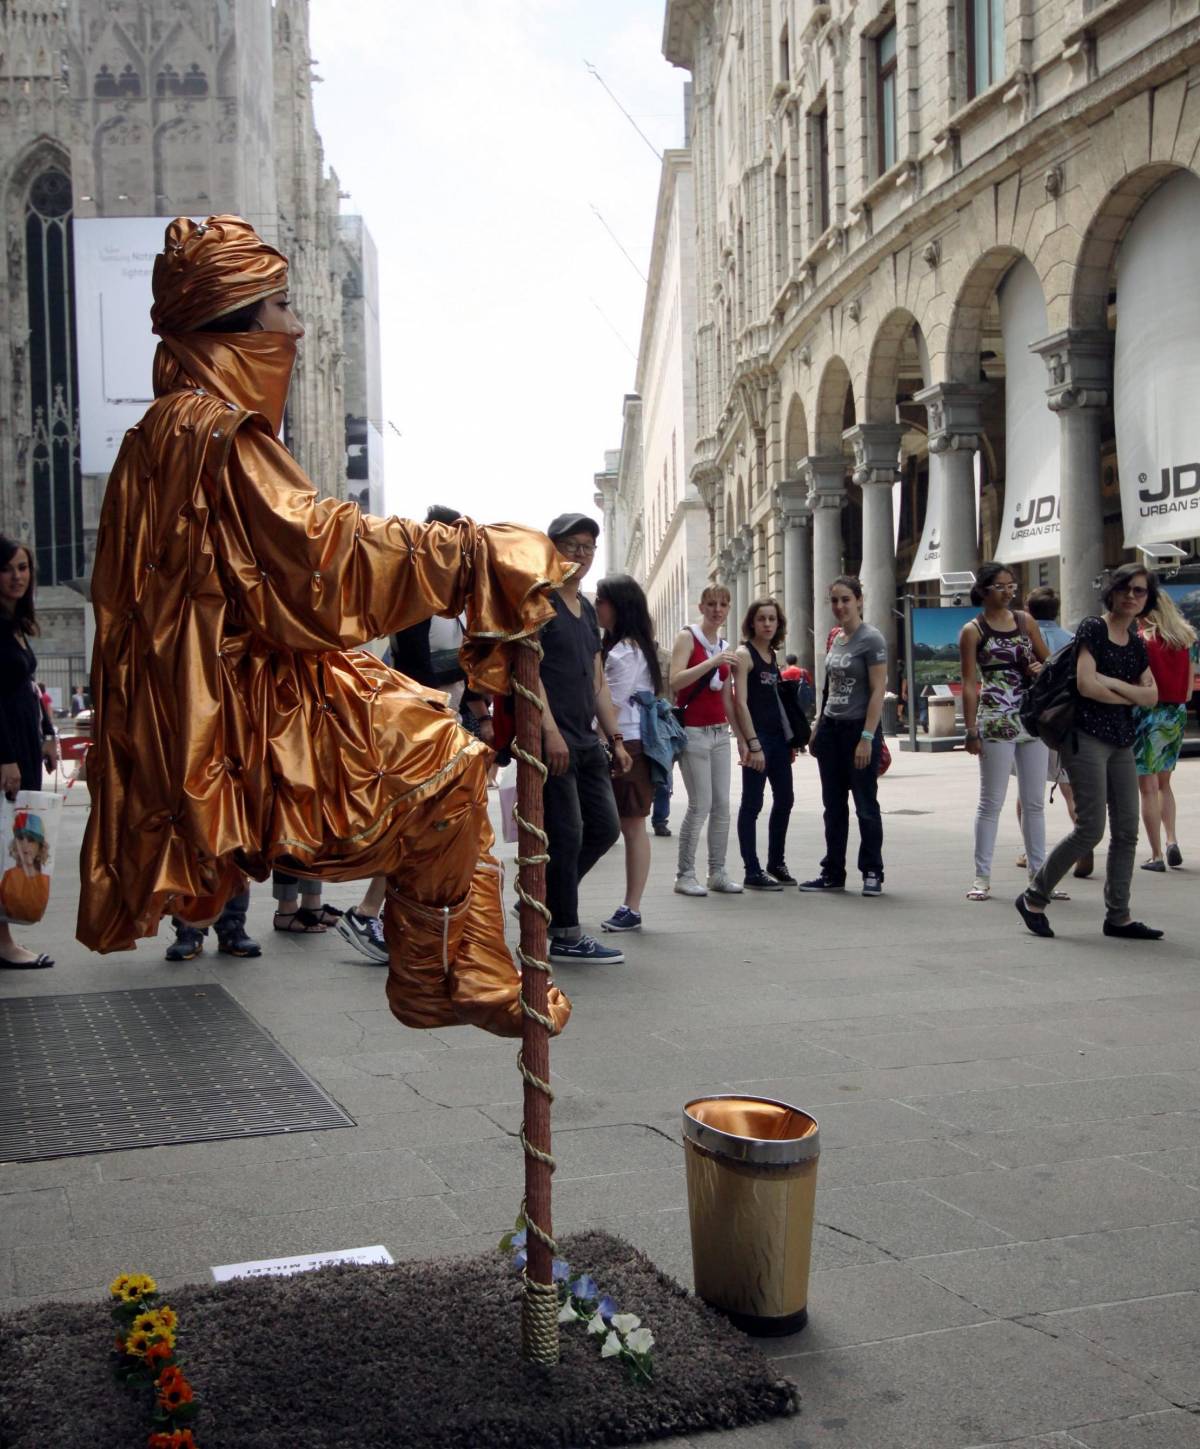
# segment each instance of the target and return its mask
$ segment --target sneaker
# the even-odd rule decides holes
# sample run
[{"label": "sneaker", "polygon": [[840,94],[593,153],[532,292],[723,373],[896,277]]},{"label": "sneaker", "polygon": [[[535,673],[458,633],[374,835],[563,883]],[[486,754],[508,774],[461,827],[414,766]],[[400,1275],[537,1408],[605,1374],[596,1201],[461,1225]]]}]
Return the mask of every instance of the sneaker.
[{"label": "sneaker", "polygon": [[166,949],[165,959],[170,962],[181,962],[195,959],[203,954],[204,945],[202,932],[198,929],[190,926],[185,926],[177,930],[176,940]]},{"label": "sneaker", "polygon": [[1042,938],[1053,938],[1055,934],[1047,919],[1044,911],[1034,911],[1029,908],[1023,892],[1016,900],[1014,904],[1030,932]]},{"label": "sneaker", "polygon": [[1131,921],[1118,925],[1105,918],[1103,925],[1103,932],[1105,936],[1148,941],[1161,939],[1165,933],[1160,929],[1150,927],[1139,921]]},{"label": "sneaker", "polygon": [[602,929],[607,932],[620,932],[640,930],[642,926],[642,918],[641,914],[632,910],[623,904],[606,920],[602,922]]},{"label": "sneaker", "polygon": [[1173,869],[1180,869],[1183,865],[1183,857],[1178,843],[1168,843],[1166,850],[1166,863]]},{"label": "sneaker", "polygon": [[1148,871],[1159,873],[1166,873],[1167,868],[1165,860],[1151,858],[1141,864],[1141,869]]},{"label": "sneaker", "polygon": [[345,911],[335,925],[338,934],[355,949],[376,964],[388,964],[389,957],[383,933],[382,923],[378,916],[366,917],[352,908]]},{"label": "sneaker", "polygon": [[844,882],[836,882],[822,874],[817,877],[807,881],[801,882],[798,888],[802,892],[825,892],[844,891],[845,887]]},{"label": "sneaker", "polygon": [[616,964],[623,963],[625,959],[623,952],[619,949],[602,946],[593,938],[585,934],[575,940],[569,940],[562,938],[552,938],[550,942],[549,956],[552,961],[585,963],[586,964]]},{"label": "sneaker", "polygon": [[743,886],[732,880],[724,870],[711,872],[706,883],[708,890],[717,893],[738,894],[743,892]]},{"label": "sneaker", "polygon": [[789,872],[784,862],[777,865],[767,864],[766,873],[777,881],[781,886],[792,887],[798,884],[796,880]]},{"label": "sneaker", "polygon": [[744,877],[744,888],[748,890],[763,891],[781,891],[784,887],[764,871],[760,870],[747,871]]},{"label": "sneaker", "polygon": [[654,822],[652,828],[655,836],[663,838],[669,838],[673,835],[669,825],[665,822]]},{"label": "sneaker", "polygon": [[706,888],[700,884],[694,874],[679,875],[675,880],[674,887],[674,892],[686,896],[701,897],[708,895]]},{"label": "sneaker", "polygon": [[861,895],[866,896],[881,896],[883,880],[881,876],[873,873],[864,873]]},{"label": "sneaker", "polygon": [[1094,852],[1088,851],[1075,865],[1073,873],[1076,878],[1084,879],[1090,877],[1094,870]]},{"label": "sneaker", "polygon": [[217,935],[219,953],[239,958],[252,959],[261,957],[261,946],[242,929]]}]

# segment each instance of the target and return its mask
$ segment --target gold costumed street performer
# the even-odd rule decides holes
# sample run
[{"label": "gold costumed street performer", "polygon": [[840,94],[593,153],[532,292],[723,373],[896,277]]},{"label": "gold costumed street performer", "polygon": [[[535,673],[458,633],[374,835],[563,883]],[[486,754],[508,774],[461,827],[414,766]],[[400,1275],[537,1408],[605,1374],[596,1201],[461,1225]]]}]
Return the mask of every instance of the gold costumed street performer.
[{"label": "gold costumed street performer", "polygon": [[[487,748],[460,728],[444,697],[390,670],[358,646],[432,616],[467,616],[463,662],[472,686],[492,693],[509,690],[513,640],[533,634],[554,612],[547,592],[571,572],[544,535],[513,525],[427,524],[365,516],[356,505],[323,498],[278,438],[302,327],[287,303],[287,261],[237,216],[217,216],[202,224],[173,220],[154,268],[155,402],[124,442],[107,485],[91,585],[97,624],[92,677],[96,734],[88,765],[93,805],[84,842],[78,937],[101,953],[130,947],[172,913],[194,923],[210,923],[247,875],[263,880],[273,868],[334,881],[387,875],[388,999],[396,1017],[416,1028],[468,1022],[502,1035],[520,1035],[519,976],[504,941],[500,875],[486,809]],[[553,987],[549,1014],[560,1031],[571,1007]]]}]

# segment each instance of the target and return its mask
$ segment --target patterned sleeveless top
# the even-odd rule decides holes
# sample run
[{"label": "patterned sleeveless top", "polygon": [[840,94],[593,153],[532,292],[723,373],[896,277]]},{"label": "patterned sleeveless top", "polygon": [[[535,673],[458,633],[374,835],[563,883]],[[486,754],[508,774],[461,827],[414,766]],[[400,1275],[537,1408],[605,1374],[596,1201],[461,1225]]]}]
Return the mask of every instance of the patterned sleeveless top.
[{"label": "patterned sleeveless top", "polygon": [[976,663],[980,678],[980,693],[977,714],[977,725],[982,739],[1007,741],[1028,738],[1020,723],[1019,710],[1030,677],[1030,667],[1036,660],[1023,613],[1015,613],[1017,627],[1010,631],[996,631],[981,613],[972,622],[980,637],[977,646]]}]

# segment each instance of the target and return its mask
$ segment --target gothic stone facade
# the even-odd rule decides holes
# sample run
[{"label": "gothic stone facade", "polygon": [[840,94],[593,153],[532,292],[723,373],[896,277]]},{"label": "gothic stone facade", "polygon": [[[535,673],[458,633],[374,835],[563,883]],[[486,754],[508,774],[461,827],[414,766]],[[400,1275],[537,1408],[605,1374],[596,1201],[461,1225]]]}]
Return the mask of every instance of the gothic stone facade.
[{"label": "gothic stone facade", "polygon": [[7,253],[6,281],[0,291],[0,528],[34,543],[52,627],[43,651],[83,654],[83,613],[65,586],[85,577],[105,479],[79,476],[70,265],[71,218],[240,212],[290,258],[292,292],[308,333],[289,402],[288,444],[323,491],[345,496],[345,409],[343,401],[342,281],[338,271],[338,181],[326,167],[312,112],[307,0],[71,0],[64,4],[0,0],[0,199]]}]

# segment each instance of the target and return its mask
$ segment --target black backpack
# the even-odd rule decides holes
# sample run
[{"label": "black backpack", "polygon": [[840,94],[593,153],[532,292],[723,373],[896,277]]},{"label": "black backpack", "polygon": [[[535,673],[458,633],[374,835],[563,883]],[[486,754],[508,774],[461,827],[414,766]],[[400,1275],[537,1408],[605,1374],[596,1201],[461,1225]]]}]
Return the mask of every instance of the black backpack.
[{"label": "black backpack", "polygon": [[1078,698],[1076,681],[1077,653],[1076,641],[1072,640],[1053,654],[1045,663],[1026,691],[1019,713],[1022,726],[1029,735],[1040,739],[1053,749],[1059,750],[1075,730]]}]

